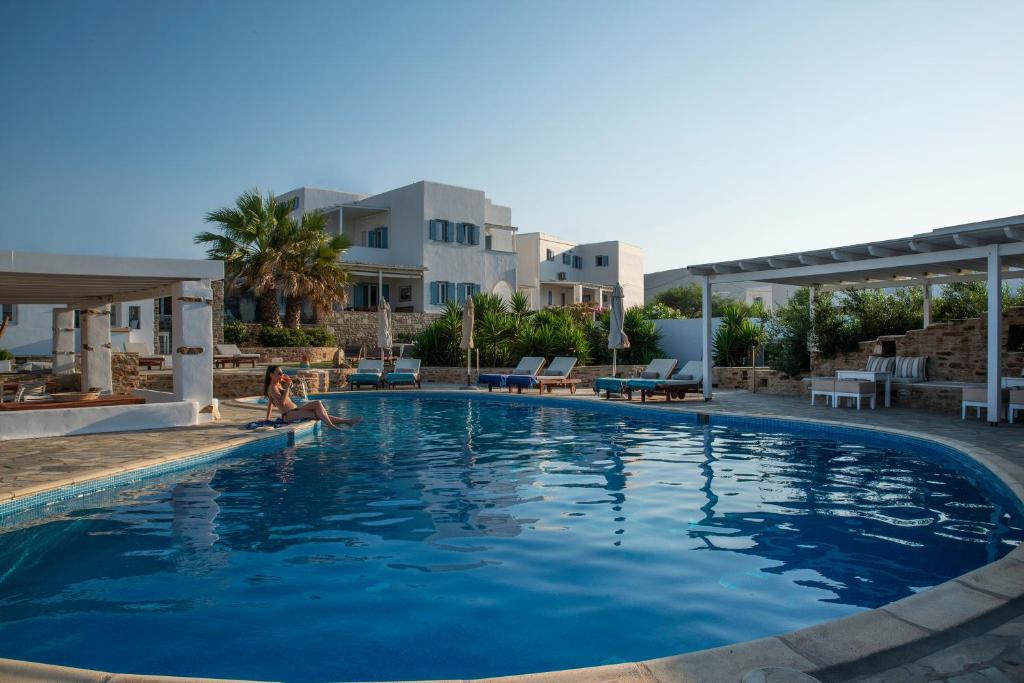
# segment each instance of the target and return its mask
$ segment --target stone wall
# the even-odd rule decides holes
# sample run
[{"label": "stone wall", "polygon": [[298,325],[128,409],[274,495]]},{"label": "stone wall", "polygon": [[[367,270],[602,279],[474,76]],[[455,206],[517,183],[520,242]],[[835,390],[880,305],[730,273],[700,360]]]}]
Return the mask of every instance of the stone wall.
[{"label": "stone wall", "polygon": [[270,363],[275,358],[279,358],[284,363],[300,363],[305,357],[310,363],[333,362],[337,347],[268,347],[246,346],[240,349],[244,353],[256,353],[260,354],[259,363]]},{"label": "stone wall", "polygon": [[213,298],[213,319],[212,326],[214,343],[224,343],[224,336],[225,286],[224,280],[216,280],[211,283]]},{"label": "stone wall", "polygon": [[122,353],[116,352],[111,354],[112,376],[112,388],[114,393],[130,393],[141,386],[141,380],[138,362],[138,354],[132,353]]},{"label": "stone wall", "polygon": [[[903,335],[884,336],[874,341],[861,342],[857,351],[838,355],[833,358],[822,358],[816,354],[812,355],[812,376],[831,376],[836,370],[863,368],[876,343],[883,341],[895,342],[897,356],[928,356],[927,378],[931,380],[961,382],[985,382],[987,362],[987,319],[974,318],[934,324],[923,330],[912,330]],[[1024,307],[1014,307],[1005,312],[1003,318],[1001,346],[1004,350],[1002,372],[1004,376],[1020,376],[1024,365],[1024,352],[1005,351],[1009,325],[1024,325]]]},{"label": "stone wall", "polygon": [[[334,314],[334,319],[318,326],[333,330],[337,334],[340,345],[366,345],[368,349],[376,347],[377,329],[377,316],[376,312],[342,311]],[[411,340],[432,322],[440,317],[440,314],[426,313],[392,313],[392,333],[395,339],[404,339]]]},{"label": "stone wall", "polygon": [[713,367],[714,386],[721,389],[741,389],[770,394],[792,395],[803,396],[806,392],[805,383],[799,378],[793,378],[767,367]]}]

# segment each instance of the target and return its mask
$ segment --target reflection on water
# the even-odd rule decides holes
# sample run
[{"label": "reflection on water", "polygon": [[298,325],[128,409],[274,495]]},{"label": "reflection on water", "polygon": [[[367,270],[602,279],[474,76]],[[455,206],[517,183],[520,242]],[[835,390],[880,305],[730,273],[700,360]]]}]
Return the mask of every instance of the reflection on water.
[{"label": "reflection on water", "polygon": [[635,660],[768,635],[884,604],[1005,555],[1021,535],[1016,509],[982,493],[969,478],[918,456],[862,445],[569,411],[557,408],[469,401],[364,398],[334,406],[338,413],[359,411],[367,419],[358,429],[320,436],[270,455],[232,460],[69,507],[59,517],[0,534],[0,655],[112,670],[291,680],[398,679],[484,676]]}]

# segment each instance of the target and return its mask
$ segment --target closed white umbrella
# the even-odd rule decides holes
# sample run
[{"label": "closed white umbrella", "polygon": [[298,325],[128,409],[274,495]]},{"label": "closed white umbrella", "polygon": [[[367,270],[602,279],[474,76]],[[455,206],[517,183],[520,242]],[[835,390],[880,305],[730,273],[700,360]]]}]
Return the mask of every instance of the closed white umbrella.
[{"label": "closed white umbrella", "polygon": [[630,342],[624,331],[624,310],[623,301],[624,295],[621,285],[616,282],[611,295],[611,307],[608,338],[608,348],[613,349],[613,359],[612,376],[616,375],[617,349],[629,348]]},{"label": "closed white umbrella", "polygon": [[393,343],[391,315],[390,307],[387,301],[380,296],[377,309],[377,342],[382,354],[382,361],[385,357],[385,349],[390,349]]},{"label": "closed white umbrella", "polygon": [[468,296],[463,308],[462,325],[462,336],[460,344],[460,348],[466,350],[467,354],[467,386],[471,386],[471,355],[470,350],[474,348],[473,330],[475,317],[475,307],[472,296]]}]

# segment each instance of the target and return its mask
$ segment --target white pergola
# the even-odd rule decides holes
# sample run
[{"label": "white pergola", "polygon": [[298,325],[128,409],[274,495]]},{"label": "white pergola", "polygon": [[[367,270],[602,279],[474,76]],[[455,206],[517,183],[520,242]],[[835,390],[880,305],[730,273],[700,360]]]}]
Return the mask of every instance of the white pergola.
[{"label": "white pergola", "polygon": [[[924,288],[924,325],[931,323],[931,286],[950,282],[984,280],[988,285],[987,340],[987,416],[990,424],[997,424],[1000,415],[1001,351],[1001,280],[1024,278],[1024,214],[1000,219],[941,228],[904,238],[779,255],[758,257],[689,266],[688,273],[703,277],[703,348],[704,378],[712,377],[711,336],[711,292],[714,284],[753,281],[805,286],[812,291],[920,286]],[[711,381],[704,383],[704,399],[711,399]]]},{"label": "white pergola", "polygon": [[53,312],[54,374],[73,374],[75,363],[74,312],[80,311],[82,358],[82,387],[97,387],[109,393],[112,389],[110,303],[172,296],[173,332],[173,389],[172,393],[144,392],[147,405],[41,410],[0,416],[0,439],[100,431],[115,431],[197,423],[213,412],[212,280],[223,279],[223,265],[221,261],[92,256],[0,251],[0,302],[19,304],[63,304]]}]

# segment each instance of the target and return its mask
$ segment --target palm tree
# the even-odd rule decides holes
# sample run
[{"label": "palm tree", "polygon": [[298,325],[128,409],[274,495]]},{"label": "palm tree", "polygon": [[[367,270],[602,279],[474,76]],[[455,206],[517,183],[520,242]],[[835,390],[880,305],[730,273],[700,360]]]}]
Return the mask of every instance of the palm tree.
[{"label": "palm tree", "polygon": [[286,296],[285,324],[294,329],[300,326],[302,301],[307,300],[311,303],[318,320],[328,313],[335,302],[344,303],[346,296],[346,288],[349,283],[348,272],[340,261],[343,252],[351,246],[350,240],[343,235],[329,235],[326,231],[326,217],[320,212],[305,213],[298,225],[290,217],[284,227],[290,238],[290,246],[279,279],[279,286]]},{"label": "palm tree", "polygon": [[291,221],[287,205],[278,203],[271,192],[264,196],[255,188],[245,192],[236,199],[234,207],[223,207],[207,213],[204,220],[218,225],[220,232],[201,232],[195,236],[194,243],[208,245],[207,254],[209,258],[225,261],[226,288],[234,291],[249,289],[258,298],[261,321],[266,325],[280,328],[281,322],[277,300],[277,286],[284,262],[288,255],[288,234],[281,228]]}]

